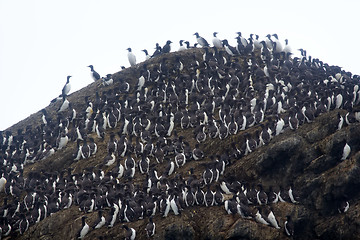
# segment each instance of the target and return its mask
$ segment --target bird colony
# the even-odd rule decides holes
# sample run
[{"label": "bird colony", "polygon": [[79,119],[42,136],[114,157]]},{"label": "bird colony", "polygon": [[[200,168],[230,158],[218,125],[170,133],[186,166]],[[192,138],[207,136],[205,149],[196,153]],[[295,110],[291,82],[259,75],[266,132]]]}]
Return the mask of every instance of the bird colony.
[{"label": "bird colony", "polygon": [[[294,185],[265,187],[256,182],[247,182],[243,179],[225,179],[224,174],[230,166],[287,131],[296,131],[301,125],[313,122],[320,115],[336,109],[346,109],[347,115],[339,115],[338,129],[360,121],[360,114],[352,109],[360,103],[359,77],[307,55],[306,50],[300,49],[301,57],[294,57],[287,40],[281,42],[276,34],[268,35],[263,39],[253,34],[246,40],[239,31],[236,36],[237,44],[232,47],[226,39],[220,40],[215,31],[212,44],[195,32],[196,45],[191,46],[188,41],[181,40],[178,51],[171,51],[171,40],[162,47],[157,43],[155,52],[151,55],[145,49],[146,60],[138,65],[132,50],[128,48],[128,57],[135,81],[130,81],[123,77],[121,72],[101,78],[92,65],[88,66],[97,85],[96,96],[86,96],[83,103],[76,110],[68,99],[71,86],[69,75],[61,94],[50,103],[59,107],[57,111],[42,110],[41,126],[29,126],[16,132],[6,131],[0,133],[0,159],[1,169],[0,190],[3,201],[0,210],[0,227],[2,236],[22,235],[32,226],[64,209],[73,208],[83,213],[81,220],[74,223],[74,228],[78,228],[78,235],[71,237],[83,238],[90,232],[102,228],[121,228],[126,239],[135,239],[138,229],[132,228],[132,223],[141,219],[149,219],[145,229],[148,238],[156,234],[156,216],[179,215],[188,208],[219,206],[219,211],[277,229],[287,236],[293,236],[296,222],[290,215],[280,221],[272,207],[279,202],[302,204]],[[24,169],[29,165],[51,158],[75,145],[70,167],[55,172],[31,171],[25,176]],[[226,149],[213,149],[213,154],[203,150],[210,141],[226,141],[231,142]],[[76,164],[96,159],[96,165],[75,171]],[[351,157],[351,146],[345,142],[341,162]],[[343,213],[350,208],[346,198],[338,210]],[[88,215],[97,211],[98,217],[96,221],[88,221]],[[106,156],[101,157],[97,155],[100,146],[106,149]],[[254,133],[249,133],[248,128],[258,128]],[[187,167],[192,162],[198,162],[192,168]]]}]

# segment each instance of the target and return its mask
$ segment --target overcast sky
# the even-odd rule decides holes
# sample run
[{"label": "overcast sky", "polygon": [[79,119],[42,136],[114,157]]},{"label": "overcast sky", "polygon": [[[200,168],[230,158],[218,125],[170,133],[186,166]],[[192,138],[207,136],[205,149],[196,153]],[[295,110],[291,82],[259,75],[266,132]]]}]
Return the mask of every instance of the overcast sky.
[{"label": "overcast sky", "polygon": [[101,76],[119,71],[121,66],[129,66],[126,49],[131,46],[137,58],[137,62],[143,61],[145,57],[141,49],[147,48],[151,54],[157,42],[163,46],[168,39],[172,41],[172,52],[179,48],[178,40],[183,39],[195,43],[194,32],[198,32],[210,42],[214,31],[219,32],[218,37],[228,39],[231,44],[235,44],[235,32],[241,31],[245,37],[249,37],[250,33],[258,34],[262,39],[267,34],[277,33],[282,41],[287,38],[293,50],[297,54],[296,49],[301,47],[307,50],[308,54],[332,65],[337,65],[354,74],[360,74],[360,65],[357,58],[360,54],[357,42],[360,36],[358,12],[360,8],[359,1],[261,1],[186,1],[118,1],[64,0],[60,1],[36,0],[0,0],[0,130],[5,129],[47,106],[53,98],[59,95],[68,75],[72,75],[71,82],[72,86],[71,93],[91,83],[90,69],[85,66],[92,64]]}]

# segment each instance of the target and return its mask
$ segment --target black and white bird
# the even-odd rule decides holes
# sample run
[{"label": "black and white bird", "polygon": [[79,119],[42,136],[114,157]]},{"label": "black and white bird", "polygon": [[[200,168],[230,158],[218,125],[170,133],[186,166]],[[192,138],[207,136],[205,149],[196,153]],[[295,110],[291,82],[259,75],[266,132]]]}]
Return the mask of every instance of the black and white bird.
[{"label": "black and white bird", "polygon": [[348,201],[346,200],[342,200],[339,204],[338,211],[339,213],[343,213],[347,212],[350,206]]},{"label": "black and white bird", "polygon": [[199,45],[201,45],[203,47],[208,47],[209,45],[208,43],[203,37],[199,36],[198,32],[194,33],[194,34],[196,37],[196,39]]},{"label": "black and white bird", "polygon": [[115,164],[116,158],[113,150],[111,150],[113,149],[109,150],[108,154],[104,159],[104,164],[107,166],[111,166],[114,162]]},{"label": "black and white bird", "polygon": [[66,97],[64,95],[62,99],[63,99],[62,105],[59,107],[58,112],[62,112],[68,109],[69,107],[69,103],[70,103]]},{"label": "black and white bird", "polygon": [[69,139],[67,135],[66,135],[63,131],[59,137],[57,145],[57,150],[59,150],[63,148],[67,145]]},{"label": "black and white bird", "polygon": [[287,220],[285,221],[284,226],[285,232],[287,236],[293,236],[294,234],[294,224],[292,220],[291,216],[287,216]]},{"label": "black and white bird", "polygon": [[19,232],[21,236],[23,234],[28,230],[29,226],[29,221],[26,217],[25,214],[21,214],[21,219],[19,223]]},{"label": "black and white bird", "polygon": [[123,225],[122,228],[124,228],[126,230],[125,239],[128,240],[134,240],[136,236],[136,232],[135,229],[131,228],[130,229],[127,225]]},{"label": "black and white bird", "polygon": [[246,39],[246,38],[243,37],[241,32],[237,32],[238,36],[238,37],[240,40],[242,45],[245,47],[249,44],[248,43]]},{"label": "black and white bird", "polygon": [[261,223],[265,225],[270,225],[270,223],[266,221],[264,217],[263,216],[262,211],[260,207],[256,208],[258,209],[255,215],[255,221],[259,223]]},{"label": "black and white bird", "polygon": [[88,217],[84,216],[82,218],[82,227],[79,231],[77,237],[79,239],[83,239],[85,236],[89,231],[89,226],[85,221],[85,219]]},{"label": "black and white bird", "polygon": [[283,51],[283,47],[281,43],[278,38],[278,35],[276,34],[272,34],[272,35],[275,39],[273,41],[273,52],[275,53],[279,53]]},{"label": "black and white bird", "polygon": [[62,90],[62,96],[67,96],[71,89],[71,85],[69,81],[71,76],[67,76],[67,81]]},{"label": "black and white bird", "polygon": [[224,46],[225,50],[228,54],[232,56],[238,54],[238,53],[235,47],[229,45],[228,41],[226,40],[228,39],[224,39],[222,42],[223,46]]},{"label": "black and white bird", "polygon": [[105,225],[105,218],[102,214],[102,212],[101,208],[98,212],[98,217],[92,228],[94,229],[98,229]]},{"label": "black and white bird", "polygon": [[0,178],[0,192],[3,192],[5,190],[5,186],[7,182],[6,178],[3,176]]},{"label": "black and white bird", "polygon": [[169,44],[173,43],[169,40],[168,40],[165,45],[164,45],[162,49],[162,53],[169,53],[171,50],[171,45]]},{"label": "black and white bird", "polygon": [[155,51],[151,57],[154,57],[160,55],[162,53],[162,49],[160,45],[158,44],[160,43],[156,43],[156,46]]},{"label": "black and white bird", "polygon": [[350,154],[351,150],[350,146],[345,142],[345,145],[344,146],[341,160],[343,160],[347,159]]},{"label": "black and white bird", "polygon": [[153,221],[152,215],[149,219],[149,223],[147,224],[145,229],[148,237],[152,237],[155,233],[155,223]]},{"label": "black and white bird", "polygon": [[194,160],[198,160],[203,158],[204,156],[204,152],[199,148],[199,144],[197,143],[195,146],[195,147],[192,152],[192,156]]},{"label": "black and white bird", "polygon": [[338,126],[337,130],[341,130],[342,127],[344,122],[344,119],[338,111],[338,117],[339,123],[338,121]]},{"label": "black and white bird", "polygon": [[186,161],[186,157],[184,153],[180,153],[176,155],[175,158],[175,163],[178,168],[179,168],[185,165]]},{"label": "black and white bird", "polygon": [[107,74],[106,77],[102,77],[101,79],[102,81],[102,85],[104,86],[108,86],[113,84],[112,74]]},{"label": "black and white bird", "polygon": [[285,39],[285,47],[283,48],[283,52],[285,52],[285,54],[293,52],[292,51],[292,50],[288,42],[288,39]]},{"label": "black and white bird", "polygon": [[91,69],[91,77],[92,77],[94,81],[96,81],[100,79],[100,75],[95,71],[93,65],[91,65],[87,66]]},{"label": "black and white bird", "polygon": [[280,228],[278,221],[277,221],[273,212],[271,208],[270,209],[266,208],[265,207],[265,212],[266,220],[269,222],[271,226],[277,229],[281,229]]},{"label": "black and white bird", "polygon": [[127,48],[126,50],[128,50],[128,60],[131,66],[137,65],[136,64],[136,57],[133,53],[131,48]]},{"label": "black and white bird", "polygon": [[147,53],[149,52],[145,49],[144,49],[140,51],[143,51],[145,54],[145,60],[148,60],[152,57]]},{"label": "black and white bird", "polygon": [[213,42],[214,47],[218,48],[222,48],[223,46],[222,41],[216,36],[218,33],[219,32],[214,32],[213,35],[212,44]]},{"label": "black and white bird", "polygon": [[185,40],[180,40],[179,42],[180,46],[178,50],[178,51],[182,51],[187,49],[185,45],[184,43],[183,45],[184,41]]}]

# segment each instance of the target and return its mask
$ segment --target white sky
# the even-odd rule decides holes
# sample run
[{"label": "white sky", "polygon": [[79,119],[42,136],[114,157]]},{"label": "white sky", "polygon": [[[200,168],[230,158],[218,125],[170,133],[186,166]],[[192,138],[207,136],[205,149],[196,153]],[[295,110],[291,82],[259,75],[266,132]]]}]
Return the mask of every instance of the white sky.
[{"label": "white sky", "polygon": [[53,98],[59,95],[68,75],[72,75],[71,81],[72,87],[71,93],[82,88],[92,82],[87,66],[91,64],[101,76],[119,71],[121,65],[129,67],[126,48],[131,47],[139,62],[144,61],[144,53],[140,50],[146,48],[152,54],[157,41],[162,47],[168,39],[173,42],[171,51],[178,50],[180,39],[188,40],[193,44],[195,40],[194,32],[198,32],[210,42],[214,31],[219,32],[218,37],[228,39],[231,44],[235,44],[235,32],[241,31],[246,38],[251,33],[258,34],[262,38],[267,34],[277,33],[282,41],[287,37],[293,50],[298,55],[296,49],[305,48],[308,54],[332,65],[337,65],[354,74],[360,74],[360,69],[357,58],[360,54],[357,42],[360,38],[358,11],[360,7],[360,2],[347,0],[339,1],[218,1],[190,1],[186,0],[174,1],[119,1],[65,0],[59,1],[37,0],[0,0],[0,130],[5,129],[47,106]]}]

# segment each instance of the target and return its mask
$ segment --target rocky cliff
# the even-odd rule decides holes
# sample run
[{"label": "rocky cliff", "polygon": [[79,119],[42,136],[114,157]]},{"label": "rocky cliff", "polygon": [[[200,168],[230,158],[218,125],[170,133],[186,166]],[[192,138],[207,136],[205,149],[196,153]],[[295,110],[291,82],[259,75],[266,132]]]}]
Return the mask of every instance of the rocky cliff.
[{"label": "rocky cliff", "polygon": [[[359,187],[360,131],[358,117],[359,79],[335,67],[302,60],[287,59],[284,55],[276,56],[278,63],[263,60],[259,49],[249,54],[232,56],[213,48],[203,49],[198,48],[162,55],[112,75],[115,84],[103,86],[96,82],[67,97],[78,114],[75,119],[68,118],[69,114],[57,114],[60,103],[52,103],[46,109],[48,123],[42,121],[42,111],[16,124],[3,133],[2,159],[3,165],[2,173],[7,183],[0,196],[1,210],[8,208],[7,222],[11,223],[12,231],[7,239],[75,239],[81,227],[82,215],[91,228],[98,216],[98,210],[102,209],[104,217],[109,218],[117,205],[120,210],[113,227],[104,226],[99,229],[91,229],[84,239],[117,239],[126,237],[123,223],[136,230],[136,239],[146,239],[146,229],[149,219],[146,209],[151,202],[157,205],[153,219],[156,227],[154,239],[359,239]],[[222,197],[218,203],[192,203],[188,193],[196,194],[201,190],[207,194],[211,191]],[[118,146],[125,143],[128,148],[123,155],[115,149],[117,162],[110,165],[105,158],[112,151],[109,145],[111,133],[115,134]],[[77,152],[91,137],[97,145],[97,153],[74,161]],[[123,176],[118,175],[119,164],[125,166],[129,156],[134,158],[136,164],[134,177],[126,170]],[[168,176],[167,166],[181,154],[187,161]],[[173,199],[180,211],[178,215],[171,209],[167,217],[163,217],[167,199]],[[64,149],[59,149],[57,140],[68,123],[66,134],[70,139]],[[97,132],[84,126],[94,119],[96,125],[105,126],[103,139]],[[291,216],[295,233],[289,237],[284,229],[287,216]],[[148,173],[141,174],[138,164],[144,157],[150,160]],[[140,141],[145,145],[154,145],[152,151],[136,152]],[[113,127],[109,116],[114,113],[116,107],[122,116],[116,119],[117,125]],[[271,210],[280,228],[273,227],[267,214]],[[345,143],[351,147],[350,154],[342,161]],[[23,233],[17,231],[27,219],[30,227]],[[195,161],[194,148],[202,150],[204,155]],[[266,192],[266,202],[259,203],[259,192]],[[65,198],[69,199],[71,193],[73,203],[64,208]],[[256,211],[265,218],[265,225],[257,218]],[[230,191],[219,190],[220,184],[226,184]],[[168,135],[171,120],[175,125],[174,130]],[[347,202],[350,206],[346,212],[340,207]],[[211,169],[212,181],[208,183],[207,175]],[[214,124],[218,127],[215,131],[218,135],[212,138]],[[339,115],[345,120],[339,129]],[[137,132],[135,125],[145,120]],[[133,209],[131,218],[126,214],[129,208]],[[5,231],[5,221],[2,217],[3,235]],[[80,141],[77,129],[84,134]],[[289,188],[293,191],[294,200],[289,195]],[[10,145],[8,136],[14,136]],[[46,155],[52,148],[55,153]],[[15,210],[19,201],[20,211]],[[269,198],[275,193],[276,200]],[[141,86],[141,77],[146,82]],[[237,123],[237,132],[232,128]],[[230,214],[224,209],[228,205]],[[124,127],[128,121],[131,127]],[[127,136],[125,142],[120,136]],[[35,196],[28,202],[29,196]],[[159,177],[154,176],[154,169]]]}]

